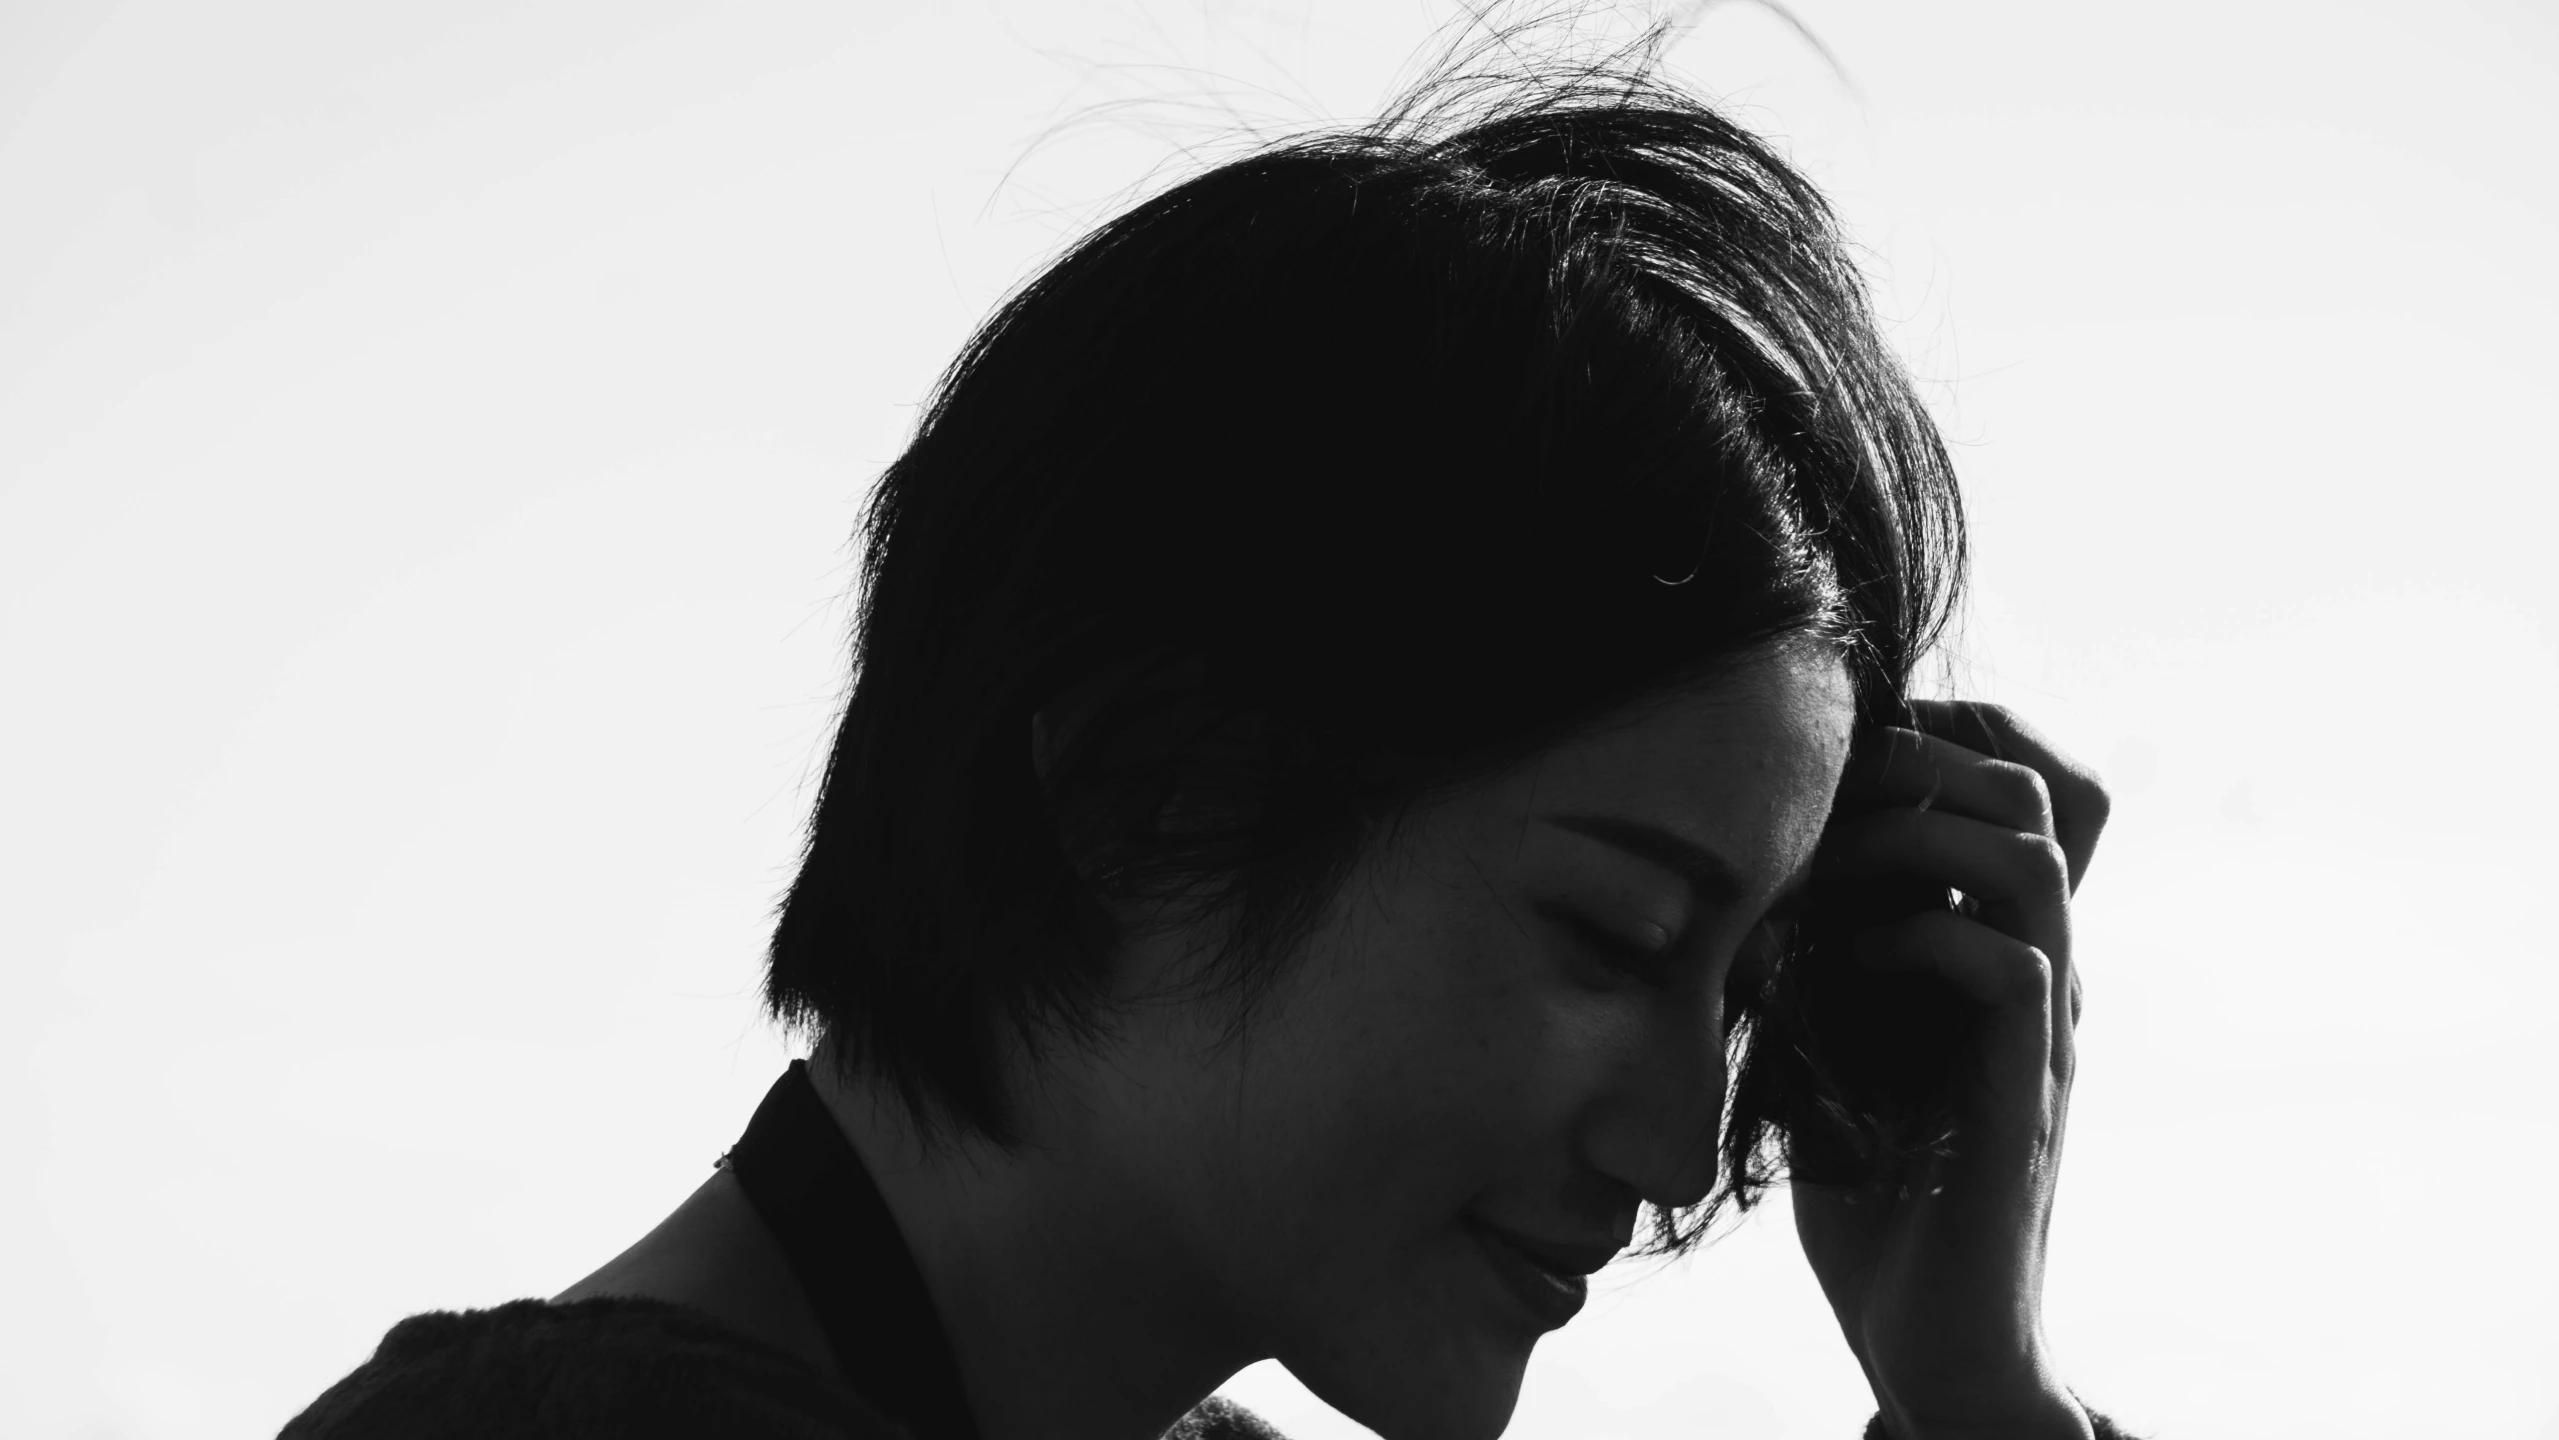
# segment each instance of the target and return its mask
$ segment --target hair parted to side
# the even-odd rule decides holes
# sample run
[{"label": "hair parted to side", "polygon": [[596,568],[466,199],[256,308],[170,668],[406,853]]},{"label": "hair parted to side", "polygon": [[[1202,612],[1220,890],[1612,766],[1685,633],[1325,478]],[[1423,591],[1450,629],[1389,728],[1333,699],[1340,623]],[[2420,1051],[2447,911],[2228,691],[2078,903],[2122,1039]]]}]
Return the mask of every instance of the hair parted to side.
[{"label": "hair parted to side", "polygon": [[[798,871],[772,940],[766,998],[774,1015],[824,1034],[832,1057],[891,1086],[929,1136],[948,1125],[1011,1139],[1002,1056],[1091,1037],[1116,930],[1105,901],[1148,900],[1225,937],[1203,970],[1243,1016],[1318,920],[1357,857],[1418,802],[1526,758],[1594,721],[1788,636],[1838,644],[1867,720],[1899,714],[1913,666],[1948,618],[1964,566],[1962,510],[1941,441],[1878,333],[1826,202],[1762,141],[1656,74],[1661,33],[1599,64],[1480,66],[1505,36],[1451,59],[1378,122],[1281,142],[1174,186],[1099,227],[999,308],[956,357],[866,508],[853,685]],[[1727,1200],[1747,1207],[1776,1173],[1788,1097],[1811,1077],[1753,1062],[1752,993],[1737,996],[1736,1093],[1717,1196],[1688,1226],[1661,1216],[1663,1242],[1685,1244]]]}]

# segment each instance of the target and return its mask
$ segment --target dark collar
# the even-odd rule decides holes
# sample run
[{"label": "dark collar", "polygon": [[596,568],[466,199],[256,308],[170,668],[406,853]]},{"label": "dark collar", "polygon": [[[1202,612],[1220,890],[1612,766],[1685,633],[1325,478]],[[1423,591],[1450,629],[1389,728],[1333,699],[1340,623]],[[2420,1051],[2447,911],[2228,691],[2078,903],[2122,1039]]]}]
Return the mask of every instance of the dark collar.
[{"label": "dark collar", "polygon": [[779,1241],[851,1389],[926,1440],[978,1440],[954,1360],[931,1297],[889,1210],[855,1152],[826,1109],[802,1061],[794,1061],[765,1097],[724,1162],[734,1170],[751,1203]]}]

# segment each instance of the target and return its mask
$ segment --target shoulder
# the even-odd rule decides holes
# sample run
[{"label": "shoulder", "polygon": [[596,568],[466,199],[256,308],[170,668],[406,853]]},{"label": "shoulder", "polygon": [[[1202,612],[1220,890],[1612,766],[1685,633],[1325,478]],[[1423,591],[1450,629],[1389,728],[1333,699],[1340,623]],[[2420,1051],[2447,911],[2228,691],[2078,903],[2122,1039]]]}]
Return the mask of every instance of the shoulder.
[{"label": "shoulder", "polygon": [[287,1424],[278,1440],[416,1440],[465,1435],[496,1440],[580,1440],[584,1437],[711,1435],[826,1440],[901,1440],[905,1433],[803,1361],[741,1335],[691,1307],[645,1298],[599,1298],[560,1304],[525,1299],[485,1310],[425,1313],[404,1319],[386,1334],[373,1356]]}]

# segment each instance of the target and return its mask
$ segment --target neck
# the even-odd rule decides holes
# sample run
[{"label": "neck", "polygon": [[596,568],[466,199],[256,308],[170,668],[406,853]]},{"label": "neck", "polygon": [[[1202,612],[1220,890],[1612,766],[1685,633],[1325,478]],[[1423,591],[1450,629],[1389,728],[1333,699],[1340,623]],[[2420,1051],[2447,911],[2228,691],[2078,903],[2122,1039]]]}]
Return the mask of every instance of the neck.
[{"label": "neck", "polygon": [[881,1192],[935,1302],[983,1440],[1153,1440],[1254,1356],[1162,1227],[1150,1224],[1079,1147],[1042,1134],[1038,1116],[1026,1120],[1023,1142],[1009,1149],[955,1131],[926,1147],[895,1097],[859,1077],[847,1082],[822,1055],[809,1067],[819,1092]]}]

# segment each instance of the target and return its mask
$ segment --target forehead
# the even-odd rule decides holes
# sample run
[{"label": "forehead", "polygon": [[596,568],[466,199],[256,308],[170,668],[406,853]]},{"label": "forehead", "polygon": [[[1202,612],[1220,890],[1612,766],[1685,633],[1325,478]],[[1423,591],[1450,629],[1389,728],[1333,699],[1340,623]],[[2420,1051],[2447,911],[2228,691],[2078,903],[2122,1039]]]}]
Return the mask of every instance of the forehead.
[{"label": "forehead", "polygon": [[1829,648],[1804,645],[1762,654],[1722,674],[1612,718],[1542,753],[1479,795],[1478,821],[1516,831],[1544,815],[1575,814],[1617,817],[1656,826],[1727,857],[1772,891],[1800,866],[1818,835],[1847,756],[1854,717],[1853,695],[1844,666]]}]

